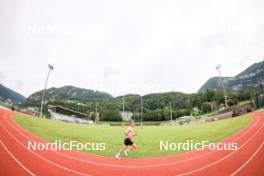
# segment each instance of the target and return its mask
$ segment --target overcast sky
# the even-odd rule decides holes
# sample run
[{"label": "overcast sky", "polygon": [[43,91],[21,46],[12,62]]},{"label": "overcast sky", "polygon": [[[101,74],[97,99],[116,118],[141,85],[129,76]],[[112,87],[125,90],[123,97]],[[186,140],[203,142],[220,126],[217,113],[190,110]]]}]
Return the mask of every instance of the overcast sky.
[{"label": "overcast sky", "polygon": [[48,69],[47,64],[53,64],[55,68],[50,77],[48,87],[71,85],[108,92],[115,96],[130,93],[144,94],[148,93],[169,91],[196,92],[209,77],[218,76],[214,67],[218,64],[222,64],[222,73],[226,76],[234,76],[252,64],[261,61],[264,56],[264,1],[260,0],[208,0],[204,1],[200,0],[169,1],[163,0],[158,1],[152,0],[147,1],[141,0],[126,1],[76,0],[0,0],[0,83],[17,91],[26,96],[43,88]]}]

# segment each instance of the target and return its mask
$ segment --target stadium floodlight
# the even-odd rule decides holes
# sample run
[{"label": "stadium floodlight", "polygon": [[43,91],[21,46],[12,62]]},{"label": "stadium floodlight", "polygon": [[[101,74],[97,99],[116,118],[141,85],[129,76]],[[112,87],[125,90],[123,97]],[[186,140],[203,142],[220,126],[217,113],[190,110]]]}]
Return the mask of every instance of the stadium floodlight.
[{"label": "stadium floodlight", "polygon": [[222,76],[221,71],[220,72],[221,65],[220,64],[216,66],[216,70],[218,71],[220,77],[221,83],[223,90],[225,102],[225,106],[227,110],[228,107],[227,102],[226,90],[224,84],[224,80]]},{"label": "stadium floodlight", "polygon": [[53,68],[55,67],[50,64],[48,64],[48,69],[49,69],[47,77],[45,82],[45,86],[43,91],[41,103],[40,113],[40,117],[42,117],[43,111],[43,106],[45,97],[45,93],[47,86],[48,81],[51,70],[55,69]]}]

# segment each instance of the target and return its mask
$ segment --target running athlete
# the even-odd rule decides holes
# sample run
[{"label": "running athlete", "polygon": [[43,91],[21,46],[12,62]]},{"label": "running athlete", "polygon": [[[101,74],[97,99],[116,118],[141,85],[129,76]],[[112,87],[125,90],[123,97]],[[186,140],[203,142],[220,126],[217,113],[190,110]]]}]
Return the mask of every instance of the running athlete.
[{"label": "running athlete", "polygon": [[124,134],[125,136],[124,143],[122,147],[119,151],[115,156],[116,159],[120,160],[120,154],[123,153],[127,156],[128,156],[128,149],[129,151],[128,147],[130,146],[131,150],[135,150],[137,148],[136,144],[133,143],[132,139],[135,135],[136,137],[136,133],[134,133],[135,124],[133,119],[130,123],[130,125],[127,130],[126,130]]}]

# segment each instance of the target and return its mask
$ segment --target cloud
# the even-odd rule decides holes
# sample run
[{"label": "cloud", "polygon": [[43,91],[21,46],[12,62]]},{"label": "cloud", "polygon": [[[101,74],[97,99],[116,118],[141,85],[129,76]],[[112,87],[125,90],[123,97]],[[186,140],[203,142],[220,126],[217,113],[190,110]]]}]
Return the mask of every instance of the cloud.
[{"label": "cloud", "polygon": [[47,72],[47,64],[51,62],[55,67],[50,78],[48,86],[54,86],[73,85],[91,89],[97,89],[117,95],[125,93],[138,93],[143,94],[152,92],[171,91],[196,92],[209,77],[217,75],[214,67],[218,64],[222,64],[222,71],[224,75],[233,76],[255,62],[262,60],[263,56],[264,38],[263,32],[264,14],[263,10],[264,2],[260,1],[230,1],[226,0],[220,1],[213,0],[197,1],[193,0],[181,1],[97,1],[71,0],[66,2],[61,0],[45,1],[34,1],[26,0],[13,2],[5,0],[0,2],[0,58],[1,72],[9,77],[3,81],[8,85],[12,85],[14,89],[28,95],[44,87],[44,83]]},{"label": "cloud", "polygon": [[0,79],[2,80],[6,78],[5,74],[1,71],[0,72]]}]

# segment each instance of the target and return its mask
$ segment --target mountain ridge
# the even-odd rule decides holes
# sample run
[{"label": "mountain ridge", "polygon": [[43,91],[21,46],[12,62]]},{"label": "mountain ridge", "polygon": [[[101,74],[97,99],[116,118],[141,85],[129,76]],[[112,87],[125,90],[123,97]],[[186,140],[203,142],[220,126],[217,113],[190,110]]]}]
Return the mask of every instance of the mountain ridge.
[{"label": "mountain ridge", "polygon": [[[68,100],[72,99],[73,100],[75,99],[87,101],[88,100],[93,100],[110,99],[114,97],[110,94],[106,92],[102,92],[100,91],[82,88],[77,87],[70,85],[64,85],[66,86],[58,87],[52,87],[48,89],[46,89],[45,98],[45,100]],[[41,90],[32,94],[27,98],[27,102],[32,102],[37,103],[35,102],[40,102],[41,98],[42,98],[43,90]]]},{"label": "mountain ridge", "polygon": [[[253,64],[237,75],[233,77],[223,77],[224,83],[226,90],[231,91],[238,91],[252,88],[256,87],[261,84],[264,84],[264,61],[260,62],[258,62]],[[221,81],[221,77],[212,77],[207,80],[201,87],[198,91],[198,93],[204,92],[208,89],[209,90],[213,90],[222,89]]]},{"label": "mountain ridge", "polygon": [[0,83],[0,100],[4,102],[8,102],[12,104],[15,103],[20,103],[25,101],[27,99],[24,96],[17,92],[7,87]]}]

